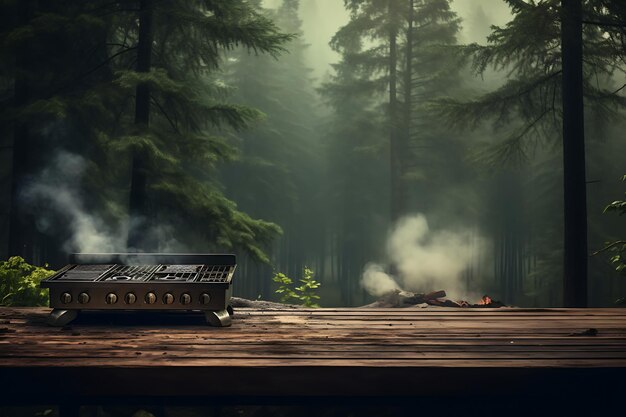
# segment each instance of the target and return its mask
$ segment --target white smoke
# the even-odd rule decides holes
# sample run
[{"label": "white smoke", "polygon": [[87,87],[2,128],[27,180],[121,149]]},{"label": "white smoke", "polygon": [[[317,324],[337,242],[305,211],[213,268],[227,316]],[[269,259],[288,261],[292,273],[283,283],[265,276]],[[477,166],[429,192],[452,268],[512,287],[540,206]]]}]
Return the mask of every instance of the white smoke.
[{"label": "white smoke", "polygon": [[[47,165],[23,190],[21,194],[24,203],[36,214],[38,231],[45,233],[54,233],[53,227],[64,227],[69,230],[71,237],[64,244],[63,249],[68,252],[74,251],[85,252],[115,252],[124,248],[123,234],[121,230],[112,230],[98,218],[89,214],[85,209],[80,193],[80,181],[87,167],[86,161],[80,156],[64,151],[59,151],[51,159]],[[59,218],[66,224],[58,225]]]},{"label": "white smoke", "polygon": [[477,239],[468,231],[431,231],[426,218],[422,214],[418,214],[400,220],[390,234],[387,244],[388,257],[397,272],[397,277],[386,273],[384,265],[371,263],[365,266],[361,282],[363,287],[372,295],[379,296],[399,288],[410,291],[419,292],[428,292],[443,289],[452,297],[465,297],[469,295],[461,282],[462,272],[471,264],[476,249],[475,245],[483,245],[482,239]]},{"label": "white smoke", "polygon": [[[50,234],[61,228],[70,232],[70,236],[63,246],[65,252],[99,253],[127,252],[126,241],[128,233],[128,222],[123,221],[110,224],[85,208],[81,180],[87,168],[87,161],[80,156],[64,151],[59,151],[51,159],[42,172],[26,185],[21,194],[23,203],[36,214],[37,222],[36,226],[40,232]],[[165,224],[142,231],[146,238],[156,243],[159,251],[169,252],[184,251],[183,247],[173,236],[174,230]]]},{"label": "white smoke", "polygon": [[363,274],[361,283],[367,292],[375,296],[381,296],[392,291],[400,288],[394,279],[384,271],[384,269],[381,265],[373,263],[368,263],[365,267]]}]

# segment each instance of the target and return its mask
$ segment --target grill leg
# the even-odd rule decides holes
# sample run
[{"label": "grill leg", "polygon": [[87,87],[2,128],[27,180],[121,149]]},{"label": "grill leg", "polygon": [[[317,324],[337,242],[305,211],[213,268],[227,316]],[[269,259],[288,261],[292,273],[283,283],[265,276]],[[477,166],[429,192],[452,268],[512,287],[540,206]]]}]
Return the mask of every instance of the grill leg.
[{"label": "grill leg", "polygon": [[71,310],[57,309],[53,309],[47,319],[47,324],[54,326],[58,326],[58,327],[66,325],[75,319],[79,315],[79,310]]},{"label": "grill leg", "polygon": [[228,313],[231,317],[234,315],[234,311],[232,306],[229,304],[226,309]]},{"label": "grill leg", "polygon": [[219,311],[205,311],[205,317],[207,322],[210,326],[217,327],[226,327],[231,326],[232,322],[230,314],[227,310],[221,310]]}]

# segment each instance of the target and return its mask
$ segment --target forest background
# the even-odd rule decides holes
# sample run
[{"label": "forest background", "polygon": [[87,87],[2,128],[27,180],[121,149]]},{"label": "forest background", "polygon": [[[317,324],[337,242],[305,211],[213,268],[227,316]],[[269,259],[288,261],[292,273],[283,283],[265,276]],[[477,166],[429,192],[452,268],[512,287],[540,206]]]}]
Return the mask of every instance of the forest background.
[{"label": "forest background", "polygon": [[[355,0],[101,1],[3,1],[0,73],[1,126],[0,161],[0,260],[16,254],[37,265],[63,266],[68,251],[236,252],[239,257],[234,293],[247,298],[277,299],[272,276],[279,271],[297,280],[307,266],[316,274],[322,306],[352,306],[366,303],[391,284],[414,290],[448,290],[454,297],[471,298],[487,293],[507,303],[525,306],[557,306],[563,303],[563,179],[559,105],[558,2],[409,0],[397,1]],[[623,197],[622,175],[626,174],[624,27],[586,25],[585,61],[588,246],[590,253],[626,236],[624,218],[603,212],[607,204]],[[626,293],[626,283],[605,253],[589,257],[589,305],[607,306]],[[584,1],[587,18],[622,21],[626,14],[619,1]]]}]

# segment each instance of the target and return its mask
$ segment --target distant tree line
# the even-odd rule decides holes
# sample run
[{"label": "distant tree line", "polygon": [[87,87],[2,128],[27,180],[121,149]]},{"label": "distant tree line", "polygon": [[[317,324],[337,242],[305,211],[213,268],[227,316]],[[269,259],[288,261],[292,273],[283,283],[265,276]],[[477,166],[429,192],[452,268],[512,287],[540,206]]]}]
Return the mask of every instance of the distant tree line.
[{"label": "distant tree line", "polygon": [[[603,303],[624,290],[607,258],[587,256],[608,241],[624,240],[623,219],[601,215],[605,205],[616,198],[615,178],[623,175],[626,35],[626,4],[619,0],[507,0],[513,19],[502,27],[493,26],[486,44],[460,44],[462,24],[448,0],[343,0],[350,17],[329,42],[339,58],[322,81],[311,78],[299,0],[283,0],[272,10],[260,0],[138,0],[132,1],[22,0],[0,2],[0,125],[5,255],[18,255],[35,264],[63,265],[67,251],[81,249],[78,241],[104,226],[123,250],[235,251],[240,256],[235,290],[244,297],[273,297],[272,275],[301,276],[306,268],[321,284],[321,304],[361,305],[368,299],[359,282],[365,263],[384,260],[387,232],[398,219],[414,213],[425,213],[433,230],[472,228],[474,259],[462,276],[468,289],[484,289],[505,302],[523,305],[582,305],[587,302]],[[43,181],[47,189],[37,188],[53,205],[27,193]],[[60,179],[53,178],[64,155],[71,155]],[[63,181],[72,183],[73,193],[64,192]]]},{"label": "distant tree line", "polygon": [[[368,259],[382,257],[380,238],[389,218],[392,222],[407,213],[425,212],[435,228],[454,228],[456,223],[475,224],[477,232],[493,241],[492,259],[469,268],[466,275],[468,287],[489,287],[509,303],[580,306],[587,305],[589,245],[597,248],[617,224],[600,216],[605,201],[597,197],[615,192],[612,185],[586,180],[612,173],[618,177],[622,158],[611,150],[623,124],[626,98],[623,92],[626,17],[623,1],[532,1],[506,0],[514,18],[504,27],[493,26],[487,45],[457,45],[461,23],[445,0],[343,1],[352,18],[337,33],[330,43],[343,59],[335,66],[335,75],[322,89],[323,96],[335,110],[332,144],[343,158],[350,150],[361,164],[359,170],[338,166],[338,175],[350,188],[364,186],[345,198],[343,204],[360,203],[337,220],[346,230],[338,233],[342,248],[340,276],[350,275]],[[605,260],[592,260],[590,294],[597,300],[612,295],[595,293],[612,273]],[[480,81],[467,76],[469,72],[483,77],[498,75],[505,78],[499,87],[479,93]],[[355,258],[350,251],[364,249],[370,233],[377,248]],[[359,283],[344,282],[345,294],[353,294]],[[587,216],[588,200],[594,205]],[[372,199],[370,205],[357,199]]]}]

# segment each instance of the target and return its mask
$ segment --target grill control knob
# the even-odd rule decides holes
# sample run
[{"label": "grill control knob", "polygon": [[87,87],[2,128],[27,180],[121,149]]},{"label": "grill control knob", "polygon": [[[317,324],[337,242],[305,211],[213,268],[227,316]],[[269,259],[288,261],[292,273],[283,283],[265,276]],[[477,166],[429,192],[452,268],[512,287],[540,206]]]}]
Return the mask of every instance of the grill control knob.
[{"label": "grill control knob", "polygon": [[168,304],[173,304],[174,300],[175,300],[174,296],[170,293],[165,293],[163,297],[163,301],[164,303],[170,305]]},{"label": "grill control knob", "polygon": [[106,296],[105,300],[107,304],[114,304],[116,303],[118,298],[116,294],[114,293],[110,293]]},{"label": "grill control knob", "polygon": [[146,294],[145,298],[145,302],[148,304],[154,304],[157,300],[156,294],[152,292],[150,292]]},{"label": "grill control knob", "polygon": [[84,293],[80,293],[78,297],[78,302],[82,304],[85,304],[89,302],[90,301],[90,297],[87,293],[83,292]]},{"label": "grill control knob", "polygon": [[61,302],[65,304],[67,304],[71,302],[72,301],[72,297],[71,294],[66,292],[61,295]]},{"label": "grill control knob", "polygon": [[125,295],[125,299],[124,299],[126,304],[133,304],[135,303],[137,298],[135,294],[133,293],[128,293]]},{"label": "grill control knob", "polygon": [[190,304],[191,302],[191,297],[189,294],[185,293],[181,295],[181,299],[180,300],[181,304],[186,305]]},{"label": "grill control knob", "polygon": [[209,303],[211,300],[211,298],[209,294],[207,293],[202,293],[200,296],[200,300],[202,304],[209,304]]}]

